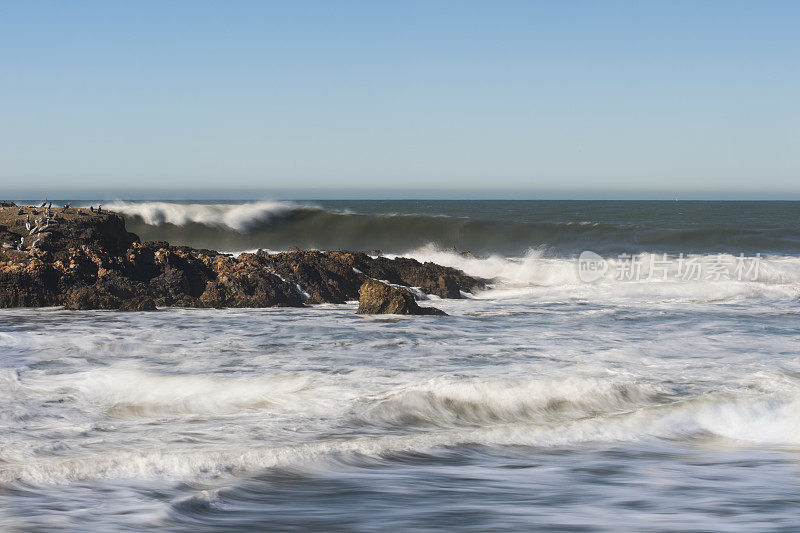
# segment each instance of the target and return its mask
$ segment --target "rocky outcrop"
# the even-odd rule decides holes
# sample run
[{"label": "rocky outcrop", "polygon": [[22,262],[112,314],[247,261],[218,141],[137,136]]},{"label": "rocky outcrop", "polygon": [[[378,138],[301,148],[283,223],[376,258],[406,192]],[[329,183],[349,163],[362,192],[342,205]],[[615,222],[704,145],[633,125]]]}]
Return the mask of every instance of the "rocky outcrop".
[{"label": "rocky outcrop", "polygon": [[376,279],[399,285],[418,288],[423,292],[445,298],[461,298],[461,292],[472,292],[486,287],[486,281],[466,275],[462,271],[428,262],[424,263],[408,258],[373,257],[360,252],[293,251],[271,255],[263,255],[272,270],[282,277],[299,285],[309,296],[308,303],[342,303],[359,298],[359,289],[367,279]]},{"label": "rocky outcrop", "polygon": [[446,316],[445,312],[433,307],[420,307],[416,302],[412,293],[407,289],[368,279],[362,285],[359,290],[359,301],[358,314],[388,314],[411,315],[441,315]]},{"label": "rocky outcrop", "polygon": [[[460,298],[462,291],[470,292],[485,286],[485,281],[468,276],[459,270],[405,258],[372,257],[364,253],[342,252],[297,251],[275,254],[242,254],[237,257],[217,252],[170,245],[165,242],[140,242],[137,236],[126,231],[123,218],[117,214],[70,208],[54,208],[48,223],[45,209],[7,205],[0,210],[0,307],[64,306],[70,309],[152,310],[159,306],[202,307],[295,307],[318,303],[340,303],[360,299],[361,286],[375,278],[393,284],[419,288],[424,292],[446,298]],[[412,300],[401,309],[418,310],[410,291],[402,290]],[[37,225],[29,230],[26,221]]]}]

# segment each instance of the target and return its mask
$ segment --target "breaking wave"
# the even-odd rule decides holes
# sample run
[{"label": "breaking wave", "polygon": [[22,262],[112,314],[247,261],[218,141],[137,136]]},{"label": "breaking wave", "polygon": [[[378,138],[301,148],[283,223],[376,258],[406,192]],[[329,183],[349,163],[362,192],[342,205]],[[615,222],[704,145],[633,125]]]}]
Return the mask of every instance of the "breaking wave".
[{"label": "breaking wave", "polygon": [[[696,271],[689,273],[679,257],[648,253],[636,254],[630,258],[606,257],[607,268],[602,277],[587,284],[580,277],[577,258],[549,257],[540,250],[531,250],[519,257],[507,257],[495,254],[482,257],[468,256],[428,245],[411,251],[404,256],[460,269],[470,275],[493,280],[488,292],[475,296],[493,298],[528,296],[539,291],[552,297],[562,296],[570,298],[590,297],[594,299],[654,297],[698,301],[710,301],[744,297],[762,297],[780,299],[792,299],[800,297],[800,258],[791,256],[736,256],[729,254],[719,254],[700,256],[695,259]],[[622,278],[621,273],[630,271],[627,261],[632,261],[639,266],[638,274],[630,279]]]},{"label": "breaking wave", "polygon": [[582,220],[569,221],[500,219],[408,213],[379,214],[327,209],[316,205],[279,201],[262,201],[242,204],[187,204],[163,202],[117,202],[106,206],[126,216],[129,229],[145,240],[165,240],[175,244],[229,251],[256,249],[286,250],[291,248],[342,249],[367,251],[377,249],[390,253],[402,253],[429,244],[444,249],[453,247],[479,254],[521,255],[531,248],[545,250],[554,255],[575,255],[588,248],[599,253],[679,252],[694,253],[728,252],[800,254],[800,230],[776,227],[731,227],[711,222],[685,227],[666,227],[662,225],[639,224],[632,220],[617,223]]},{"label": "breaking wave", "polygon": [[[0,483],[21,482],[39,484],[65,483],[82,479],[142,477],[198,479],[248,473],[270,468],[296,465],[306,469],[320,462],[348,461],[357,456],[379,458],[389,453],[435,453],[436,448],[465,445],[550,447],[595,442],[636,442],[657,439],[716,439],[724,442],[794,446],[800,444],[800,395],[794,393],[713,392],[692,396],[664,386],[609,379],[585,378],[512,380],[461,380],[441,378],[367,396],[332,394],[326,390],[307,407],[309,416],[355,417],[362,424],[383,426],[381,433],[352,439],[277,445],[258,445],[232,442],[223,447],[181,447],[132,450],[121,447],[78,456],[26,457],[24,463],[6,458],[0,469]],[[265,394],[294,400],[299,407],[314,396],[314,383],[279,385],[277,393],[269,392],[277,383],[260,386],[230,378],[166,378],[146,374],[100,373],[69,380],[52,381],[50,389],[41,382],[26,388],[29,394],[63,394],[66,386],[77,396],[64,401],[84,401],[106,408],[121,401],[150,408],[128,413],[144,420],[190,412],[223,415],[233,409],[270,411],[269,401],[261,403]],[[387,427],[404,430],[386,434]]]}]

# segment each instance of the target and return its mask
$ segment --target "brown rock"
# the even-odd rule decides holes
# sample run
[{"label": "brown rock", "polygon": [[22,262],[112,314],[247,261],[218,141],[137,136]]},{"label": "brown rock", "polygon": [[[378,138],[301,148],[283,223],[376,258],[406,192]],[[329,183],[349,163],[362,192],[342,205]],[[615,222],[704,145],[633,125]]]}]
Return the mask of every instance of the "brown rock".
[{"label": "brown rock", "polygon": [[414,315],[442,315],[447,316],[445,312],[433,307],[420,307],[416,302],[411,292],[406,289],[389,285],[375,280],[369,279],[363,283],[359,290],[359,301],[358,314],[391,314]]},{"label": "brown rock", "polygon": [[[362,285],[371,278],[385,280],[392,284],[420,288],[425,292],[447,298],[460,298],[461,292],[483,287],[486,281],[468,276],[459,270],[405,258],[372,257],[360,252],[297,251],[271,255],[263,253],[243,254],[236,258],[216,251],[169,245],[165,242],[139,242],[138,237],[126,231],[123,218],[113,213],[84,211],[81,216],[73,209],[57,209],[57,220],[50,222],[35,250],[30,250],[33,238],[25,228],[26,219],[41,221],[43,213],[29,206],[0,208],[0,239],[6,246],[0,248],[0,307],[25,307],[63,305],[71,309],[152,309],[158,306],[203,307],[260,307],[283,306],[300,307],[307,303],[338,303],[363,298]],[[375,308],[406,314],[433,313],[417,306],[408,290],[391,288],[402,294],[393,296],[395,304],[375,304]],[[26,241],[21,251],[14,249],[23,236]]]},{"label": "brown rock", "polygon": [[122,301],[119,309],[125,311],[156,311],[157,309],[154,301],[152,298],[145,296],[142,296]]},{"label": "brown rock", "polygon": [[341,303],[359,298],[359,289],[365,280],[371,278],[385,280],[393,284],[419,288],[427,294],[434,294],[443,298],[461,298],[461,291],[468,292],[486,287],[486,280],[472,277],[459,270],[430,263],[424,263],[408,258],[371,257],[362,252],[340,252],[296,251],[265,256],[266,262],[272,270],[284,278],[297,284],[310,295],[307,303]]},{"label": "brown rock", "polygon": [[67,309],[76,310],[88,310],[103,309],[112,310],[120,308],[122,300],[110,293],[103,287],[91,285],[75,288],[68,291],[63,297],[63,304]]}]

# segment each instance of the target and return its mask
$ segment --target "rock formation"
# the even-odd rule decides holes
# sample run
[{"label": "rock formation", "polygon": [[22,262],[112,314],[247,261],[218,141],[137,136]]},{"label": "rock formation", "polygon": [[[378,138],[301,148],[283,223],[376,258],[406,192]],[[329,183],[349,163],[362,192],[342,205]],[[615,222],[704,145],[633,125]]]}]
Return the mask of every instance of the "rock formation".
[{"label": "rock formation", "polygon": [[413,315],[446,315],[446,313],[436,308],[430,307],[420,307],[416,302],[412,293],[407,289],[391,285],[372,279],[367,279],[359,289],[360,296],[359,301],[358,314],[390,314]]},{"label": "rock formation", "polygon": [[424,292],[446,298],[460,298],[462,293],[484,288],[486,281],[471,277],[456,269],[406,258],[373,257],[359,252],[294,251],[270,255],[244,253],[236,257],[214,251],[171,245],[165,242],[140,242],[136,235],[126,231],[123,218],[119,214],[58,207],[49,218],[44,208],[18,207],[7,202],[0,209],[0,307],[64,306],[71,309],[151,310],[158,306],[204,307],[209,308],[299,306],[318,303],[340,303],[359,299],[359,291],[366,282],[375,279],[393,284],[419,288]]}]

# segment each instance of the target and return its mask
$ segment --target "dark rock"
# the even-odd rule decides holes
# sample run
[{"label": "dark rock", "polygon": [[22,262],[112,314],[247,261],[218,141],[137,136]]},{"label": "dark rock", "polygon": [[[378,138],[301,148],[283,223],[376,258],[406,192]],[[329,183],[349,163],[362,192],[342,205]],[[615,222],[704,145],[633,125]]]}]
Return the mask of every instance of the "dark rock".
[{"label": "dark rock", "polygon": [[59,305],[58,288],[58,273],[49,265],[26,253],[13,250],[2,250],[0,258],[8,260],[0,262],[0,307],[35,307]]},{"label": "dark rock", "polygon": [[358,290],[367,278],[364,274],[353,271],[352,265],[340,258],[336,252],[302,251],[280,253],[263,258],[270,269],[283,278],[300,286],[309,295],[306,303],[343,303],[347,301],[358,299]]},{"label": "dark rock", "polygon": [[140,296],[122,302],[119,309],[125,311],[156,311],[157,309],[154,301],[152,298],[145,296]]},{"label": "dark rock", "polygon": [[119,309],[122,303],[121,299],[109,293],[103,286],[84,286],[71,289],[64,294],[63,299],[63,304],[67,309],[78,310],[112,309]]},{"label": "dark rock", "polygon": [[[16,251],[16,246],[24,236],[28,247],[32,243],[24,224],[27,217],[33,218],[33,208],[24,206],[0,209],[0,240],[6,245],[0,251],[0,307],[64,306],[70,309],[104,309],[151,310],[158,306],[203,307],[262,307],[283,306],[300,307],[308,303],[341,303],[362,298],[360,291],[365,282],[376,279],[403,286],[420,288],[424,292],[446,298],[460,298],[462,292],[484,287],[486,281],[471,277],[456,269],[405,258],[372,257],[360,252],[296,251],[270,255],[263,252],[238,256],[180,246],[171,246],[165,242],[140,242],[137,236],[126,231],[123,218],[115,213],[84,212],[80,217],[74,209],[65,209],[40,235],[42,239],[39,249]],[[409,303],[397,304],[397,312],[412,314],[437,312],[417,307],[411,291],[397,289]]]},{"label": "dark rock", "polygon": [[332,252],[303,251],[276,254],[266,257],[267,263],[280,276],[299,285],[309,294],[308,303],[339,303],[358,299],[358,290],[366,279],[372,278],[410,287],[418,287],[427,294],[434,294],[443,298],[461,298],[461,291],[468,292],[486,287],[486,280],[469,276],[459,270],[430,263],[424,263],[408,258],[371,257],[362,252]]},{"label": "dark rock", "polygon": [[445,312],[432,307],[420,307],[416,302],[411,292],[404,288],[396,287],[371,279],[363,283],[359,291],[360,296],[359,301],[358,314],[391,314],[414,315],[435,315],[446,316]]}]

